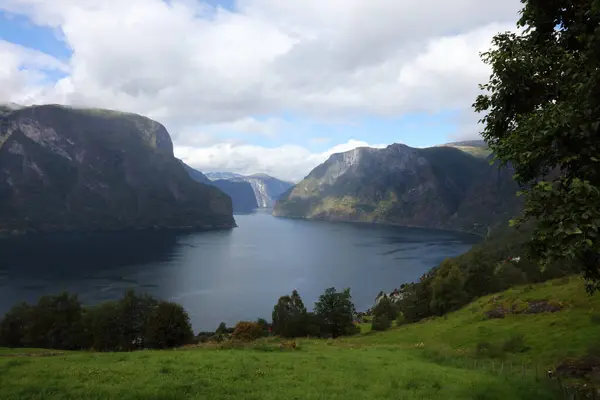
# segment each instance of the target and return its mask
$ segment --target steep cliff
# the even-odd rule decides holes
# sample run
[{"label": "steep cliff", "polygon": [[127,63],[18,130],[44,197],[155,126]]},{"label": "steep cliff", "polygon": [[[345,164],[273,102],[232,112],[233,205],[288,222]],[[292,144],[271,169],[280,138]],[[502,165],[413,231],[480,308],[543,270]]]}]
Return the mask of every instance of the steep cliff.
[{"label": "steep cliff", "polygon": [[232,198],[233,210],[236,213],[249,213],[259,207],[255,195],[254,190],[251,184],[247,182],[238,182],[227,180],[216,180],[211,183],[220,189]]},{"label": "steep cliff", "polygon": [[138,115],[97,109],[80,109],[51,105],[3,109],[0,113],[0,231],[97,230],[112,230],[158,228],[210,229],[235,226],[230,198],[215,187],[200,184],[191,179],[180,162],[173,155],[173,146],[168,133],[160,123]]},{"label": "steep cliff", "polygon": [[231,197],[233,210],[234,213],[249,213],[258,207],[258,205],[252,185],[250,183],[243,181],[232,181],[225,179],[210,180],[208,177],[210,173],[206,174],[206,175],[182,162],[186,170],[191,177],[198,182],[214,186],[218,188],[229,196]]},{"label": "steep cliff", "polygon": [[512,172],[490,165],[488,159],[474,156],[451,146],[446,146],[418,149],[399,144],[393,144],[384,149],[359,148],[343,153],[334,154],[324,163],[315,168],[306,178],[286,193],[274,208],[274,215],[286,217],[389,223],[402,225],[461,230],[481,233],[518,212],[520,204],[516,196],[517,187],[512,178]]},{"label": "steep cliff", "polygon": [[264,208],[272,207],[281,196],[284,193],[294,185],[265,174],[255,174],[253,175],[230,178],[229,181],[236,182],[246,182],[250,184],[253,190],[259,207]]}]

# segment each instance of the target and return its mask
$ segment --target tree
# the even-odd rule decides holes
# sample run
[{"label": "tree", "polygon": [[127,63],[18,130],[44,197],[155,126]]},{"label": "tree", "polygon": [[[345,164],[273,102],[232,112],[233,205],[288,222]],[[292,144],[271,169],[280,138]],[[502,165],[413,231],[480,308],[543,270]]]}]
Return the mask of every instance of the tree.
[{"label": "tree", "polygon": [[348,288],[341,292],[336,292],[336,289],[332,287],[325,290],[318,300],[315,304],[314,311],[315,314],[322,322],[321,332],[331,334],[333,338],[354,332],[353,317],[355,313],[355,308],[351,298],[350,289]]},{"label": "tree", "polygon": [[9,310],[0,322],[0,346],[9,347],[23,347],[27,345],[27,337],[29,328],[31,324],[31,315],[32,307],[25,303],[15,305],[10,311]]},{"label": "tree", "polygon": [[525,205],[523,215],[514,223],[535,222],[534,234],[528,247],[530,255],[545,265],[557,261],[573,262],[587,281],[590,294],[600,287],[600,68],[600,0],[567,0],[545,1],[523,0],[524,6],[517,27],[524,28],[521,33],[500,33],[493,39],[494,48],[482,55],[484,61],[492,67],[492,73],[489,82],[480,88],[485,92],[479,95],[474,105],[476,111],[486,113],[482,120],[485,126],[482,135],[497,158],[504,164],[510,163],[515,168],[515,178],[524,188]]},{"label": "tree", "polygon": [[225,322],[221,322],[215,332],[217,334],[224,334],[228,332],[228,329]]},{"label": "tree", "polygon": [[299,294],[295,289],[289,297],[288,295],[280,297],[274,308],[272,315],[273,325],[273,332],[283,337],[295,337],[304,336],[306,333],[306,323],[307,311]]},{"label": "tree", "polygon": [[87,348],[91,348],[97,351],[122,351],[121,345],[122,341],[121,337],[120,310],[118,302],[114,301],[108,301],[86,309],[83,316],[84,334],[86,338]]},{"label": "tree", "polygon": [[464,288],[464,277],[458,266],[451,264],[447,259],[440,268],[433,281],[432,290],[431,309],[439,315],[442,315],[448,312],[456,310],[468,302],[468,296]]},{"label": "tree", "polygon": [[375,315],[372,322],[372,329],[378,331],[382,331],[386,330],[391,327],[392,323],[392,321],[388,318],[387,314],[383,314],[379,315]]},{"label": "tree", "polygon": [[124,350],[130,350],[141,349],[145,347],[144,339],[147,328],[146,326],[148,321],[158,304],[158,300],[148,295],[138,295],[132,290],[128,290],[117,304],[118,308],[118,324],[120,332],[120,347]]},{"label": "tree", "polygon": [[41,297],[36,305],[31,308],[27,345],[34,347],[57,349],[80,349],[82,346],[83,335],[82,312],[82,307],[77,296],[64,292],[55,296],[45,296]]},{"label": "tree", "polygon": [[384,295],[383,297],[380,297],[380,299],[373,309],[373,316],[380,316],[385,315],[390,322],[396,319],[398,312],[396,305],[392,303],[388,296]]},{"label": "tree", "polygon": [[172,302],[164,301],[160,301],[153,311],[146,325],[146,329],[144,342],[147,348],[171,348],[184,345],[190,343],[193,338],[193,333],[188,314],[182,306]]}]

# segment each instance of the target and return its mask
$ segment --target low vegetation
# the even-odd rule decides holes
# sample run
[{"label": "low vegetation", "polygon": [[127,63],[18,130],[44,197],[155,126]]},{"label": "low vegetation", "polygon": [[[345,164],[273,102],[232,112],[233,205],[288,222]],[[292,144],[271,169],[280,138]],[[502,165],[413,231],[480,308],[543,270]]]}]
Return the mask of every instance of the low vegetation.
[{"label": "low vegetation", "polygon": [[[249,399],[305,398],[360,399],[369,398],[446,399],[560,399],[569,381],[546,377],[548,369],[576,371],[582,357],[591,353],[600,331],[600,325],[594,322],[595,311],[600,307],[600,297],[585,294],[583,282],[578,278],[567,278],[534,285],[522,285],[501,293],[483,297],[444,317],[432,317],[415,324],[407,324],[380,332],[371,331],[369,323],[362,323],[364,333],[335,339],[280,339],[276,337],[262,337],[254,341],[230,340],[179,347],[176,351],[147,350],[127,353],[75,351],[53,351],[33,349],[0,349],[0,396],[4,399],[101,399],[108,398],[139,399],[143,398],[168,399],[203,398],[222,399],[242,396]],[[540,299],[562,303],[565,307],[559,311],[534,314],[509,314],[505,318],[491,319],[484,314],[489,302],[528,302]],[[233,331],[259,333],[260,323],[239,323]],[[589,384],[595,377],[589,376],[583,380]]]}]

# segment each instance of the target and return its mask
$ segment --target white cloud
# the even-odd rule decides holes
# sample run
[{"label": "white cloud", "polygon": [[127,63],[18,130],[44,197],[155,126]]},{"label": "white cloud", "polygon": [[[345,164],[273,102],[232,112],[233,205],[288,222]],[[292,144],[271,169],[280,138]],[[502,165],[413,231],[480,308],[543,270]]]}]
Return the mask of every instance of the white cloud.
[{"label": "white cloud", "polygon": [[269,148],[247,144],[240,144],[225,142],[206,147],[175,147],[175,154],[189,165],[203,172],[231,171],[246,174],[250,174],[258,172],[263,172],[285,180],[297,181],[303,178],[315,167],[325,161],[333,154],[351,150],[358,147],[374,147],[381,148],[387,146],[383,144],[371,145],[365,142],[352,139],[345,143],[337,145],[322,153],[314,153],[301,146],[293,145],[287,145]]},{"label": "white cloud", "polygon": [[[73,54],[67,66],[36,51],[24,52],[19,48],[0,50],[4,66],[0,66],[0,101],[48,102],[112,108],[141,113],[164,122],[178,146],[203,160],[212,157],[214,169],[238,168],[251,170],[286,168],[286,154],[299,154],[313,160],[303,147],[285,146],[272,149],[225,141],[219,135],[233,131],[250,135],[271,136],[285,132],[286,122],[278,117],[287,114],[313,119],[345,120],[368,115],[401,116],[413,112],[433,113],[450,109],[458,110],[468,125],[477,120],[470,107],[477,92],[477,84],[488,80],[488,70],[479,59],[478,52],[487,49],[494,33],[514,28],[521,0],[327,0],[238,0],[236,12],[212,7],[195,0],[85,0],[0,0],[0,8],[28,15],[34,22],[58,28]],[[54,84],[42,80],[47,67],[66,72],[67,76]],[[31,67],[24,72],[18,66],[27,63]],[[297,162],[298,168],[313,162]]]},{"label": "white cloud", "polygon": [[29,101],[38,97],[41,93],[42,88],[47,84],[44,71],[53,71],[68,72],[68,66],[60,61],[44,53],[0,40],[0,84],[0,101],[20,103]]}]

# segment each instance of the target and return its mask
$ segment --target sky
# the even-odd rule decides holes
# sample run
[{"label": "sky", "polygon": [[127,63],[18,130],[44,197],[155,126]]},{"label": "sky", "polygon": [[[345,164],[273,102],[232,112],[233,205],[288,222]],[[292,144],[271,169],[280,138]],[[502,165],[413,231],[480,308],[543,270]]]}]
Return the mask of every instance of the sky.
[{"label": "sky", "polygon": [[173,138],[175,155],[202,172],[228,171],[246,174],[261,172],[292,181],[299,180],[334,153],[362,146],[382,147],[395,142],[421,148],[453,141],[478,138],[481,127],[471,106],[479,92],[478,84],[487,82],[491,70],[480,60],[480,53],[489,49],[494,34],[516,30],[520,0],[51,0],[0,0],[0,102],[12,102],[24,105],[54,103],[83,107],[98,107],[138,113],[162,122]]}]

